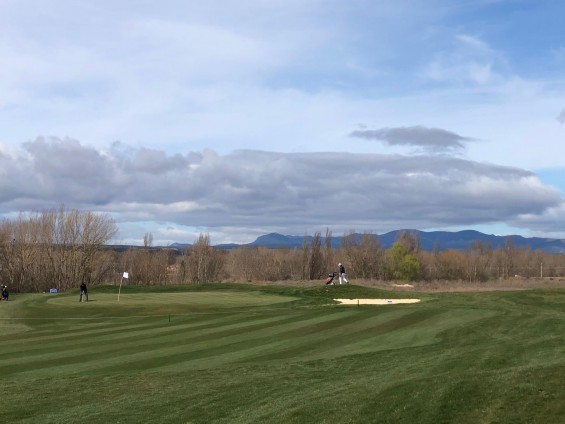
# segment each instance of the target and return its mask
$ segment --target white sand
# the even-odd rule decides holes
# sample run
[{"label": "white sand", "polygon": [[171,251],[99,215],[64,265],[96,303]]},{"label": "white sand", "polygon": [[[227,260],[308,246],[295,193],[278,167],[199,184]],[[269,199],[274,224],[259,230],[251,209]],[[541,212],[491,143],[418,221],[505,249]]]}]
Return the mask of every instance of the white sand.
[{"label": "white sand", "polygon": [[416,303],[420,302],[420,299],[334,299],[342,304],[347,305],[366,305],[370,304],[377,305],[398,304],[411,303]]}]

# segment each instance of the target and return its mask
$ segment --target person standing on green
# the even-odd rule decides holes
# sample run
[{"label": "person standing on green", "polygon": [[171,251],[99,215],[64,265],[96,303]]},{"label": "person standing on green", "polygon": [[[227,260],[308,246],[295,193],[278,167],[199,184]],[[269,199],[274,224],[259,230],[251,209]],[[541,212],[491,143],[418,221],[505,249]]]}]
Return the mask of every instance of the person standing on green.
[{"label": "person standing on green", "polygon": [[80,295],[79,302],[82,302],[83,296],[84,294],[85,300],[86,301],[88,301],[88,290],[86,284],[83,282],[80,286]]},{"label": "person standing on green", "polygon": [[2,285],[2,300],[7,301],[9,300],[9,296],[8,287],[4,285]]}]

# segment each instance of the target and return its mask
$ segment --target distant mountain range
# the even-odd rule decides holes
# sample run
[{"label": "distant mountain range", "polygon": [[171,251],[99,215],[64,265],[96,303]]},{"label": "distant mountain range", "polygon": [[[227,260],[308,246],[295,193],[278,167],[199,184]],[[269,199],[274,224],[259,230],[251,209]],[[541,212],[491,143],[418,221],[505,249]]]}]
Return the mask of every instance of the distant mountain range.
[{"label": "distant mountain range", "polygon": [[[474,230],[468,230],[456,232],[440,231],[434,231],[428,232],[416,230],[396,230],[378,236],[380,245],[385,248],[391,247],[402,231],[416,234],[419,238],[421,249],[428,251],[453,249],[458,250],[465,250],[478,241],[485,245],[495,249],[503,246],[510,241],[515,248],[539,250],[549,253],[565,253],[565,239],[557,239],[533,237],[529,238],[517,235],[502,236],[485,234]],[[214,247],[225,249],[231,249],[241,247],[295,248],[300,248],[304,241],[304,236],[284,235],[277,233],[271,233],[258,237],[254,242],[246,244],[219,244]],[[331,237],[331,246],[337,249],[340,245],[342,237]],[[174,243],[168,247],[182,249],[190,246],[190,244]],[[310,245],[313,236],[306,236],[307,241]],[[322,237],[321,244],[325,246],[325,237]],[[362,234],[356,234],[356,238],[361,238]]]}]

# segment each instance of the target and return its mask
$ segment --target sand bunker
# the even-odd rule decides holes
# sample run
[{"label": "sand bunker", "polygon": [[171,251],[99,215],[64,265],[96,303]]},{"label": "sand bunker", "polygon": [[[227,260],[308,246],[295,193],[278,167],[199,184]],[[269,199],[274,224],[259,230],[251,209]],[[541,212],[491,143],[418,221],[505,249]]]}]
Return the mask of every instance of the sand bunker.
[{"label": "sand bunker", "polygon": [[416,303],[420,302],[420,299],[334,299],[344,305],[370,305],[368,304],[377,305],[399,304],[412,303]]}]

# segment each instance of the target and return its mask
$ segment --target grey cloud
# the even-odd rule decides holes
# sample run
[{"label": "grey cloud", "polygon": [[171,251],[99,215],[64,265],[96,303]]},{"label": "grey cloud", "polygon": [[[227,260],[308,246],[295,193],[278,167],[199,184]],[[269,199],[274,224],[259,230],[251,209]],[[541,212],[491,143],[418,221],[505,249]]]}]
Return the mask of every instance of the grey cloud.
[{"label": "grey cloud", "polygon": [[352,137],[383,141],[389,145],[414,146],[433,152],[445,152],[465,149],[464,143],[474,139],[462,136],[447,130],[436,128],[429,128],[421,126],[413,126],[411,127],[385,128],[374,130],[358,130],[354,131],[350,134]]},{"label": "grey cloud", "polygon": [[509,222],[510,225],[520,228],[527,228],[538,233],[545,234],[545,237],[552,238],[563,238],[563,222],[565,215],[565,203],[561,203],[559,206],[546,209],[540,214],[521,214]]},{"label": "grey cloud", "polygon": [[34,169],[38,172],[47,174],[51,177],[64,179],[74,176],[78,173],[91,176],[103,174],[100,166],[104,164],[104,159],[100,153],[94,149],[83,146],[78,141],[71,139],[64,139],[39,137],[35,141],[29,142],[23,144],[24,149],[30,154],[33,159]]},{"label": "grey cloud", "polygon": [[100,152],[92,148],[83,146],[80,142],[72,139],[45,138],[41,137],[31,142],[24,143],[23,147],[27,154],[26,160],[20,159],[19,164],[20,178],[16,180],[14,197],[22,200],[26,199],[37,208],[50,203],[81,203],[97,205],[109,202],[119,193],[123,184],[120,169]]},{"label": "grey cloud", "polygon": [[160,174],[162,173],[180,169],[181,170],[190,164],[186,157],[179,154],[168,157],[165,152],[152,149],[142,148],[137,151],[136,152],[131,164],[132,166],[132,170],[138,172],[145,172],[153,174]]},{"label": "grey cloud", "polygon": [[194,153],[170,155],[158,150],[113,148],[101,153],[72,140],[39,139],[24,146],[26,154],[17,158],[5,155],[0,157],[0,167],[12,175],[0,171],[0,212],[43,209],[60,205],[109,212],[121,222],[158,221],[205,228],[267,228],[299,235],[308,229],[331,228],[338,232],[352,229],[378,231],[399,228],[432,228],[518,221],[527,216],[529,225],[549,210],[562,208],[563,201],[558,191],[542,184],[535,174],[522,169],[475,162],[451,157],[422,155],[416,156],[334,153],[278,153],[243,149],[224,156],[210,150]]}]

